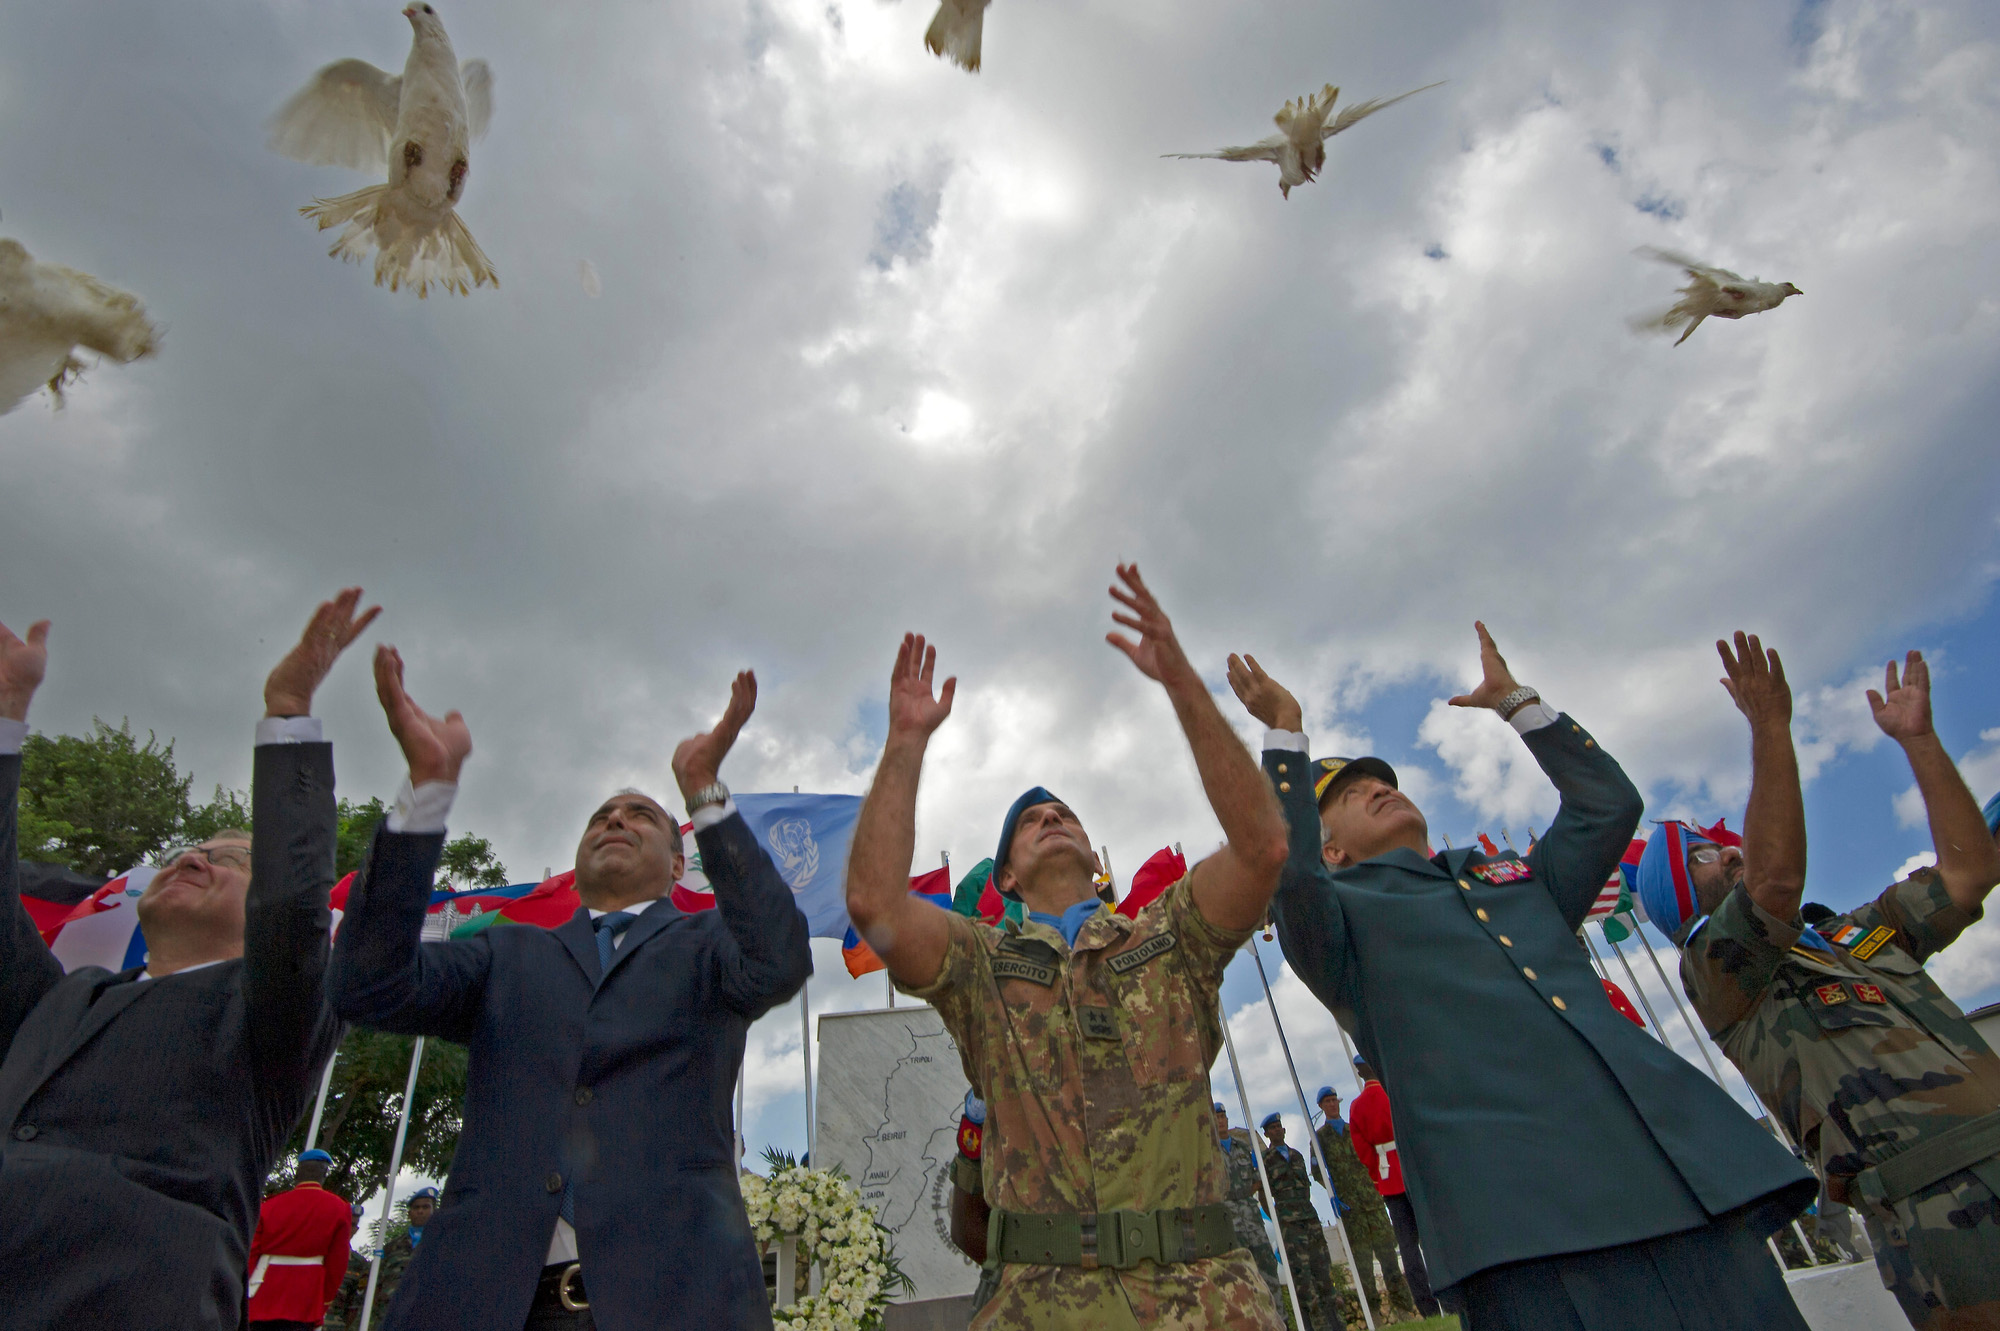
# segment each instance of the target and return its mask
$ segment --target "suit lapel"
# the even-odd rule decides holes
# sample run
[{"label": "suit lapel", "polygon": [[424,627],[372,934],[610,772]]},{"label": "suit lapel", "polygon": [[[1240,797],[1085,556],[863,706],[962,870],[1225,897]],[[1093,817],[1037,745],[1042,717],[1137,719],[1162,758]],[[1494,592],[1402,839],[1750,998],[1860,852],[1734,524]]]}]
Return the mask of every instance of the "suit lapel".
[{"label": "suit lapel", "polygon": [[667,927],[683,914],[669,899],[661,898],[648,908],[625,930],[622,941],[614,950],[610,967],[605,973],[600,985],[647,940]]},{"label": "suit lapel", "polygon": [[594,986],[601,981],[600,968],[589,910],[580,906],[571,919],[553,931]]},{"label": "suit lapel", "polygon": [[46,1081],[117,1016],[143,998],[160,980],[138,980],[141,969],[136,969],[107,977],[99,984],[90,1004],[68,1037],[58,1046],[54,1055],[47,1063],[38,1081]]}]

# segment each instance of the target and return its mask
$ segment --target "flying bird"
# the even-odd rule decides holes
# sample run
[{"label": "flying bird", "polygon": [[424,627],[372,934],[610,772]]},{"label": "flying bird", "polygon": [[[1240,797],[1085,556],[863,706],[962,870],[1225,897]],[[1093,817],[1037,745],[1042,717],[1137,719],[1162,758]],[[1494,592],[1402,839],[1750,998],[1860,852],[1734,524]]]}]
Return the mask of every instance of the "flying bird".
[{"label": "flying bird", "polygon": [[71,268],[35,261],[18,241],[0,238],[0,414],[5,414],[30,393],[46,385],[59,408],[63,403],[63,389],[86,368],[74,353],[79,347],[125,364],[155,352],[159,335],[137,298]]},{"label": "flying bird", "polygon": [[328,254],[359,263],[373,250],[375,283],[396,290],[408,285],[423,299],[432,284],[463,294],[499,279],[457,212],[469,169],[469,142],[484,135],[491,117],[493,76],[485,60],[459,62],[434,7],[419,0],[402,10],[414,29],[413,45],[401,76],[393,76],[359,59],[340,60],[326,66],[272,118],[271,148],[298,161],[388,174],[386,182],[331,199],[319,199],[300,211],[324,229],[344,227]]},{"label": "flying bird", "polygon": [[1790,296],[1803,294],[1790,282],[1779,284],[1744,278],[1734,272],[1705,265],[1676,252],[1645,246],[1634,253],[1684,270],[1690,278],[1689,285],[1678,289],[1683,299],[1661,314],[1641,317],[1632,321],[1636,331],[1668,331],[1687,325],[1674,345],[1684,342],[1707,316],[1734,319],[1774,309]]},{"label": "flying bird", "polygon": [[932,54],[945,57],[968,71],[976,72],[980,69],[983,15],[992,0],[943,0],[924,37],[925,45]]},{"label": "flying bird", "polygon": [[1340,90],[1332,84],[1325,85],[1320,93],[1291,100],[1273,118],[1280,131],[1251,145],[1225,148],[1213,152],[1164,154],[1175,159],[1218,159],[1230,161],[1270,161],[1279,165],[1281,194],[1288,198],[1291,188],[1314,180],[1325,163],[1325,140],[1348,129],[1366,117],[1408,97],[1440,85],[1435,83],[1393,97],[1356,103],[1329,120]]}]

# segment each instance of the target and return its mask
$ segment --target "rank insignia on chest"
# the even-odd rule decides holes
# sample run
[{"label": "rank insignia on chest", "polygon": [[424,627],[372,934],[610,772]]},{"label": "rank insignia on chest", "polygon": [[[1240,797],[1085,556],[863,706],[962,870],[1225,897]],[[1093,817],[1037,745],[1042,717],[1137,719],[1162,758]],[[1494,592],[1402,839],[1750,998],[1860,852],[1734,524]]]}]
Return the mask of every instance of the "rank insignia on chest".
[{"label": "rank insignia on chest", "polygon": [[1533,871],[1521,860],[1517,858],[1490,861],[1481,865],[1469,867],[1468,872],[1473,876],[1491,884],[1502,884],[1525,880],[1533,877]]},{"label": "rank insignia on chest", "polygon": [[1857,998],[1863,1003],[1881,1005],[1886,1005],[1889,1001],[1879,986],[1871,983],[1856,982],[1853,987]]},{"label": "rank insignia on chest", "polygon": [[1866,937],[1850,948],[1852,955],[1861,960],[1867,960],[1895,937],[1895,931],[1887,926],[1879,926],[1868,933]]},{"label": "rank insignia on chest", "polygon": [[1108,1007],[1079,1005],[1076,1009],[1083,1033],[1087,1038],[1097,1040],[1117,1040],[1119,1036],[1118,1022],[1112,1010]]},{"label": "rank insignia on chest", "polygon": [[1827,1006],[1832,1006],[1845,1003],[1849,1001],[1844,985],[1837,983],[1830,983],[1815,987],[1815,993],[1821,1003]]}]

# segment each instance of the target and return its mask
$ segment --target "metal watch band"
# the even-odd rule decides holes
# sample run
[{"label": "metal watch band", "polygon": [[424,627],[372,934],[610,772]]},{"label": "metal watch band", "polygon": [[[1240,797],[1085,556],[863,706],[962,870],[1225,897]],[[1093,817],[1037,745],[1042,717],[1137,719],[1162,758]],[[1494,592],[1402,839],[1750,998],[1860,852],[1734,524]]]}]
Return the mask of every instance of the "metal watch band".
[{"label": "metal watch band", "polygon": [[1500,700],[1495,709],[1504,720],[1510,720],[1523,707],[1529,703],[1540,700],[1540,694],[1534,689],[1527,686],[1520,686]]},{"label": "metal watch band", "polygon": [[689,797],[687,808],[690,818],[701,808],[725,803],[730,797],[730,793],[726,785],[719,780],[699,790]]}]

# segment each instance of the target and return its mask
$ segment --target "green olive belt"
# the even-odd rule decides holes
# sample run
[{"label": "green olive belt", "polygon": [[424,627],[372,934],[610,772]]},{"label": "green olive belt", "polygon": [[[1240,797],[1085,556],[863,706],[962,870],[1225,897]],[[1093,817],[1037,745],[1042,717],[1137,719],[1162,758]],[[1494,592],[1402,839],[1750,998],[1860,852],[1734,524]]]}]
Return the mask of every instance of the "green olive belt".
[{"label": "green olive belt", "polygon": [[1920,1142],[1859,1173],[1846,1191],[1867,1201],[1893,1205],[1931,1183],[2000,1155],[2000,1111],[1959,1125],[1936,1136]]},{"label": "green olive belt", "polygon": [[1006,1263],[1124,1269],[1148,1260],[1162,1264],[1181,1263],[1220,1255],[1243,1247],[1235,1233],[1226,1204],[1217,1203],[1194,1207],[1166,1208],[1147,1212],[1124,1210],[1091,1214],[1037,1214],[992,1210],[988,1224],[988,1257]]}]

